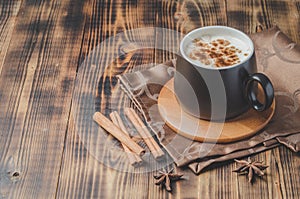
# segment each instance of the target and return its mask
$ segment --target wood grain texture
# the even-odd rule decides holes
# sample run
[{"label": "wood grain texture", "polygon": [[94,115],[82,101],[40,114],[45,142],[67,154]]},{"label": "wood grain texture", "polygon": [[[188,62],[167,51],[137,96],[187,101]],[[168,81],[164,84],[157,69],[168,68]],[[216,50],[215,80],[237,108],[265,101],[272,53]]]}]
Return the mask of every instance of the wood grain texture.
[{"label": "wood grain texture", "polygon": [[[79,17],[80,13],[76,12],[76,7],[80,5],[80,1],[33,1],[29,0],[23,2],[16,20],[12,34],[10,45],[7,51],[0,78],[1,107],[0,114],[1,138],[0,142],[1,148],[1,164],[2,174],[7,177],[0,179],[1,184],[5,184],[5,189],[1,186],[0,192],[1,197],[18,198],[51,198],[55,197],[63,150],[74,80],[76,75],[77,63],[80,49],[83,20]],[[17,171],[18,177],[13,179],[11,175]],[[8,178],[8,182],[2,181]]]},{"label": "wood grain texture", "polygon": [[[68,198],[95,198],[99,197],[108,198],[193,198],[255,198],[259,197],[266,198],[281,196],[277,189],[274,190],[274,180],[279,179],[271,175],[273,170],[268,171],[267,179],[259,180],[253,185],[249,185],[246,178],[231,172],[237,165],[228,163],[196,176],[185,168],[176,168],[173,164],[168,167],[178,169],[185,174],[186,180],[174,183],[172,194],[154,185],[154,179],[152,175],[156,172],[134,174],[131,167],[125,163],[122,168],[130,173],[124,173],[110,168],[125,161],[122,156],[115,153],[109,153],[110,147],[117,144],[102,131],[99,131],[98,144],[97,153],[91,153],[93,148],[87,149],[82,137],[78,136],[78,132],[87,130],[85,124],[78,129],[76,122],[76,106],[74,105],[71,112],[74,116],[75,124],[70,121],[62,170],[58,193],[57,197]],[[90,27],[86,30],[83,48],[83,52],[88,52],[95,48],[104,39],[131,28],[139,28],[151,25],[171,30],[156,29],[154,62],[159,63],[173,58],[182,35],[197,27],[207,25],[232,25],[247,32],[254,32],[257,24],[251,14],[258,13],[264,8],[259,4],[250,10],[248,2],[234,2],[238,8],[233,5],[229,5],[229,1],[165,1],[161,0],[150,4],[143,1],[136,2],[132,1],[126,2],[127,6],[121,6],[119,1],[114,1],[110,3],[94,2],[90,12],[91,18],[96,19],[90,22],[96,29]],[[96,51],[95,55],[100,55],[104,58],[94,65],[99,68],[96,73],[105,73],[99,80],[87,72],[79,70],[79,74],[89,74],[83,78],[78,76],[79,85],[83,86],[78,90],[80,99],[84,99],[84,91],[91,89],[86,85],[99,84],[97,95],[101,96],[96,109],[108,114],[113,107],[107,105],[109,101],[113,101],[120,110],[124,107],[128,106],[129,102],[125,95],[114,95],[115,75],[130,71],[140,64],[153,61],[153,52],[146,51],[140,52],[130,51],[121,56],[114,61],[115,52],[127,41],[134,43],[135,38],[143,36],[128,34],[128,36],[120,40],[117,46],[112,43]],[[271,162],[276,158],[273,151],[285,149],[281,148],[259,154],[253,157],[265,161],[274,168],[277,163]],[[225,11],[238,9],[248,14],[237,15]],[[111,163],[100,163],[103,157],[110,157]],[[293,188],[300,187],[296,179],[290,184]],[[295,157],[294,169],[298,164],[297,155],[284,151]],[[100,10],[103,14],[95,16],[100,5],[104,8]],[[104,147],[99,147],[99,143],[103,143]],[[83,82],[91,79],[92,83]],[[145,13],[146,7],[151,9]],[[135,48],[130,45],[126,49]],[[286,190],[284,194],[292,194]],[[96,20],[102,20],[102,25]],[[81,69],[86,70],[87,66]],[[260,23],[265,22],[260,19]],[[117,96],[117,101],[113,96]],[[87,103],[83,101],[79,103]]]},{"label": "wood grain texture", "polygon": [[272,26],[276,23],[286,35],[287,34],[293,41],[299,41],[300,39],[300,28],[299,7],[299,0],[291,1],[287,0],[283,0],[269,1],[265,0],[263,5],[264,11],[264,13],[266,13],[267,18],[266,22]]},{"label": "wood grain texture", "polygon": [[[300,157],[283,146],[253,156],[252,159],[263,160],[269,167],[265,177],[256,180],[253,185],[248,184],[246,177],[237,175],[231,171],[236,167],[235,163],[229,162],[215,166],[198,176],[194,175],[188,168],[178,168],[173,164],[166,166],[184,174],[185,179],[172,184],[173,193],[169,193],[154,184],[155,180],[152,176],[156,171],[146,172],[143,167],[134,169],[126,160],[126,156],[120,150],[119,143],[102,129],[98,129],[96,134],[90,134],[94,123],[88,123],[88,114],[85,118],[78,114],[78,110],[88,113],[97,110],[107,115],[114,110],[121,112],[124,107],[132,106],[130,99],[123,93],[118,92],[116,75],[146,67],[140,64],[160,63],[175,57],[179,42],[183,35],[195,28],[210,25],[229,25],[248,33],[254,33],[258,24],[266,28],[277,25],[296,42],[300,44],[299,23],[300,0],[210,0],[156,0],[152,1],[142,0],[65,0],[2,0],[0,4],[0,140],[0,198],[225,198],[300,198],[300,180],[299,175]],[[155,166],[152,170],[159,170],[162,165],[149,158],[144,161]],[[134,134],[133,129],[129,124],[130,133]],[[94,101],[88,102],[92,95]],[[81,107],[88,109],[77,109]]]},{"label": "wood grain texture", "polygon": [[[186,113],[182,109],[176,98],[176,94],[174,92],[174,79],[169,80],[161,90],[158,99],[158,107],[160,114],[162,118],[169,127],[181,135],[190,139],[202,142],[223,143],[227,143],[236,141],[248,138],[254,135],[268,124],[274,114],[275,110],[275,100],[271,107],[267,110],[262,112],[258,112],[252,109],[241,115],[232,119],[225,121],[224,123],[220,122],[212,122],[205,120],[201,120]],[[211,128],[212,130],[208,130]],[[212,132],[216,132],[215,134]]]},{"label": "wood grain texture", "polygon": [[16,18],[17,15],[22,1],[20,0],[9,0],[7,1],[1,1],[0,4],[0,75],[2,68],[3,64],[6,53],[11,40],[13,30]]},{"label": "wood grain texture", "polygon": [[157,9],[156,26],[162,28],[157,33],[156,44],[156,48],[155,62],[160,63],[171,59],[175,57],[176,53],[178,53],[179,45],[180,41],[185,34],[196,28],[205,26],[210,25],[226,25],[226,12],[225,1],[205,1],[189,0],[169,1],[159,0],[158,2]]},{"label": "wood grain texture", "polygon": [[[181,33],[181,35],[177,35],[169,31],[162,32],[162,34],[157,37],[156,46],[160,46],[163,42],[165,51],[156,51],[156,63],[160,63],[175,57],[175,54],[169,52],[177,52],[179,48],[179,43],[182,36],[193,29],[207,25],[226,25],[227,21],[226,16],[226,12],[225,1],[184,1],[161,1],[162,5],[162,11],[158,13],[157,26],[170,29],[173,29]],[[179,198],[235,198],[235,193],[232,189],[232,187],[236,187],[235,182],[237,181],[231,180],[234,175],[226,171],[231,169],[228,165],[227,168],[223,168],[219,170],[212,170],[197,176],[193,174],[186,169],[182,170],[187,180],[177,182],[173,188],[173,194],[168,195],[164,190],[157,190],[157,187],[153,186],[149,187],[151,193],[150,198],[172,198],[170,197]],[[162,23],[161,18],[169,23]],[[172,5],[174,9],[167,9]],[[224,174],[220,176],[220,170]],[[152,180],[150,184],[154,184],[154,180]]]},{"label": "wood grain texture", "polygon": [[233,0],[231,1],[227,1],[226,5],[227,11],[227,17],[228,25],[239,29],[249,34],[254,32],[255,34],[256,26],[261,24],[264,29],[272,27],[276,25],[279,26],[282,31],[294,41],[298,42],[300,38],[299,34],[300,30],[299,17],[299,0],[292,1],[286,0],[275,0],[269,1],[265,0],[261,1],[245,1]]},{"label": "wood grain texture", "polygon": [[[87,17],[82,48],[82,61],[78,71],[78,78],[76,84],[71,111],[71,118],[67,134],[65,150],[57,194],[57,198],[147,198],[148,194],[149,178],[153,177],[143,172],[143,168],[133,168],[126,159],[126,155],[118,145],[116,141],[102,129],[97,127],[94,134],[94,129],[93,122],[89,123],[89,119],[82,121],[85,114],[87,117],[92,116],[95,111],[100,111],[108,116],[110,112],[115,110],[119,112],[123,107],[130,106],[130,100],[123,94],[113,92],[120,89],[116,87],[116,75],[133,70],[135,66],[153,62],[154,46],[155,31],[153,28],[145,30],[136,28],[153,27],[155,20],[155,2],[141,1],[94,1],[90,2],[90,6],[87,10]],[[80,110],[85,110],[84,115],[80,115]],[[127,31],[132,29],[138,29],[135,31]],[[110,106],[108,102],[112,102]]]}]

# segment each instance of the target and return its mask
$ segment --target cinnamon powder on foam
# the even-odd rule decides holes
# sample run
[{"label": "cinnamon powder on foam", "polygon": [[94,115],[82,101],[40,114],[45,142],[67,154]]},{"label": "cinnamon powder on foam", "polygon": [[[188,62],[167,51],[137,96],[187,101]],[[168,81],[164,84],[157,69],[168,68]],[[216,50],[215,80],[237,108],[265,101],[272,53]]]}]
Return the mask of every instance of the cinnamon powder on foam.
[{"label": "cinnamon powder on foam", "polygon": [[239,48],[232,44],[229,40],[223,39],[215,39],[210,42],[207,42],[197,38],[192,41],[192,42],[189,47],[188,57],[193,60],[197,61],[207,66],[218,67],[224,67],[233,65],[241,62],[241,57],[247,57],[248,53]]}]

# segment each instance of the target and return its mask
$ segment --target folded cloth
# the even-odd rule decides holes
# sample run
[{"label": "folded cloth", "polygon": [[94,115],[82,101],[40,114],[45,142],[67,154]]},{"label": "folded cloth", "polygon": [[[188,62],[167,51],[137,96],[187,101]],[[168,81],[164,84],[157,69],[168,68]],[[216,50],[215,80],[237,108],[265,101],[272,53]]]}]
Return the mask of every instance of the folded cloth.
[{"label": "folded cloth", "polygon": [[295,152],[299,152],[300,150],[300,133],[296,133],[298,134],[294,134],[284,137],[280,137],[282,136],[276,137],[276,138],[279,143],[283,144],[290,149]]},{"label": "folded cloth", "polygon": [[160,91],[164,84],[173,77],[175,70],[175,61],[173,60],[153,66],[148,69],[122,75],[118,76],[121,86],[139,110],[142,115],[149,126],[155,133],[160,143],[168,152],[178,166],[182,166],[187,165],[194,173],[199,174],[203,169],[212,164],[246,156],[266,150],[278,146],[280,142],[297,153],[299,151],[300,135],[300,112],[299,108],[300,100],[300,46],[292,42],[286,35],[282,33],[278,27],[250,35],[254,42],[258,68],[259,72],[265,73],[271,80],[275,89],[276,109],[274,116],[267,127],[250,138],[231,143],[203,143],[191,140],[179,135],[166,125],[160,116],[157,105],[157,99]]}]

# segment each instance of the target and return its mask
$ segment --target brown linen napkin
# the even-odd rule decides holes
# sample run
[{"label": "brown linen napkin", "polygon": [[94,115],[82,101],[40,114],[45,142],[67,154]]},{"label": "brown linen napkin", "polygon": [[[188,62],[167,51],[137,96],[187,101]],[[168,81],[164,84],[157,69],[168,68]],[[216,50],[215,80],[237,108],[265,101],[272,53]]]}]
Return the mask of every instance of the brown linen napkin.
[{"label": "brown linen napkin", "polygon": [[121,86],[131,99],[142,114],[149,126],[155,133],[160,143],[168,152],[178,166],[188,165],[197,175],[205,168],[211,164],[246,156],[266,150],[278,146],[280,142],[295,151],[299,151],[300,135],[300,112],[299,108],[300,100],[300,47],[294,43],[276,27],[272,29],[251,35],[255,45],[258,67],[259,71],[267,74],[273,83],[275,89],[276,103],[276,110],[272,120],[264,130],[247,139],[231,143],[224,144],[202,143],[190,140],[173,132],[164,122],[160,116],[157,106],[157,97],[163,85],[172,78],[175,71],[174,66],[174,60],[151,67],[150,69],[126,74],[119,76]]},{"label": "brown linen napkin", "polygon": [[295,152],[299,152],[300,150],[300,133],[296,133],[298,134],[294,134],[284,137],[276,137],[277,141],[282,144],[283,144],[290,149]]}]

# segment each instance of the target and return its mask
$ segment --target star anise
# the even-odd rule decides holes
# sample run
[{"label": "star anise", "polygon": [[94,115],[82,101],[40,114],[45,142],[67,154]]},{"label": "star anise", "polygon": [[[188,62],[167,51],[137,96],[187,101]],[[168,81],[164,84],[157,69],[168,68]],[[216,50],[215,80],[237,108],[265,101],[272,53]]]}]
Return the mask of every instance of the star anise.
[{"label": "star anise", "polygon": [[268,166],[263,164],[263,162],[261,161],[252,161],[249,156],[248,159],[248,161],[242,160],[236,160],[235,158],[235,162],[238,162],[236,163],[241,164],[241,166],[232,171],[235,172],[237,172],[243,174],[248,174],[248,181],[251,183],[253,179],[253,174],[255,174],[259,176],[263,176],[264,174],[263,170],[264,170],[269,167]]},{"label": "star anise", "polygon": [[174,181],[181,179],[181,178],[183,175],[184,174],[177,173],[173,173],[173,167],[172,169],[168,171],[164,170],[163,171],[159,171],[159,174],[153,176],[157,180],[155,184],[165,186],[166,190],[170,192],[172,190],[171,187],[171,182]]}]

